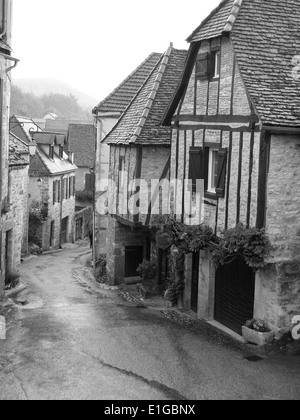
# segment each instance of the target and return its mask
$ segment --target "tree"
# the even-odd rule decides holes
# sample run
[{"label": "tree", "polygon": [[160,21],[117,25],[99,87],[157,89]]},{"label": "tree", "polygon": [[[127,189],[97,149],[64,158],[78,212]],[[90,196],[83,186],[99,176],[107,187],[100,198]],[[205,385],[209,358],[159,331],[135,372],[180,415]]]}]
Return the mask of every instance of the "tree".
[{"label": "tree", "polygon": [[11,115],[19,115],[27,117],[34,117],[39,118],[43,116],[44,112],[44,106],[43,102],[40,98],[35,95],[31,93],[24,93],[21,89],[16,86],[12,85],[11,94],[11,98],[10,111]]}]

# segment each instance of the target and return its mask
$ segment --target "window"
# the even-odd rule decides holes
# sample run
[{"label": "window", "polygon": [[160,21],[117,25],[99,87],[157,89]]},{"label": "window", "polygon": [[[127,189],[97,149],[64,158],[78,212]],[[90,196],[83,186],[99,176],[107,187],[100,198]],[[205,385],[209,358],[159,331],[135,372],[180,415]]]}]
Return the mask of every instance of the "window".
[{"label": "window", "polygon": [[62,160],[63,156],[63,151],[64,153],[63,147],[61,144],[59,147],[59,156]]},{"label": "window", "polygon": [[194,147],[190,149],[189,164],[189,179],[192,180],[192,191],[196,193],[196,182],[201,179],[204,180],[204,185],[206,196],[209,198],[226,196],[225,195],[226,168],[227,164],[227,149],[222,149],[215,147],[218,145],[214,144],[213,145],[209,145],[204,149],[201,147]]},{"label": "window", "polygon": [[220,77],[221,63],[221,53],[220,51],[216,51],[212,53],[212,64],[213,78],[218,78]]},{"label": "window", "polygon": [[50,145],[49,148],[49,155],[50,159],[54,159],[54,145]]},{"label": "window", "polygon": [[209,157],[208,170],[208,174],[207,191],[213,193],[217,192],[216,191],[217,182],[218,176],[218,149],[209,148],[208,157]]},{"label": "window", "polygon": [[196,63],[196,78],[200,80],[216,79],[220,77],[221,65],[221,55],[220,48],[210,53],[205,53],[199,54]]},{"label": "window", "polygon": [[53,181],[53,204],[58,203],[60,203],[60,195],[61,191],[60,188],[61,186],[60,181]]}]

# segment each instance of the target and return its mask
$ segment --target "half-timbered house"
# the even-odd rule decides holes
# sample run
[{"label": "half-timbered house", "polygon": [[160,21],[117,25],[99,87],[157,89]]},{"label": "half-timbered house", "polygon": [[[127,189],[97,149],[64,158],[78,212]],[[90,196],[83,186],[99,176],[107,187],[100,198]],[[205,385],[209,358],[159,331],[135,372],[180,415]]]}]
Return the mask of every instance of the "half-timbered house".
[{"label": "half-timbered house", "polygon": [[175,49],[171,46],[164,55],[158,57],[156,64],[131,102],[116,125],[103,141],[110,146],[110,183],[108,191],[108,208],[109,214],[107,242],[107,273],[109,282],[115,284],[123,283],[125,279],[137,276],[136,268],[145,259],[150,259],[151,249],[151,237],[148,229],[151,217],[151,181],[156,180],[160,181],[169,177],[170,159],[171,129],[160,125],[163,117],[181,78],[187,52]]},{"label": "half-timbered house", "polygon": [[103,100],[95,107],[93,111],[97,133],[96,138],[96,153],[94,165],[95,169],[95,247],[96,260],[100,256],[106,243],[108,218],[102,214],[101,209],[103,199],[106,199],[107,183],[109,175],[110,156],[109,145],[104,142],[105,137],[111,131],[127,108],[155,67],[162,55],[159,53],[151,53],[132,73]]},{"label": "half-timbered house", "polygon": [[[201,24],[188,39],[190,46],[187,63],[181,83],[164,119],[164,125],[172,126],[172,138],[171,179],[204,179],[204,212],[201,220],[211,226],[218,234],[225,229],[234,228],[239,222],[249,227],[265,227],[274,249],[268,270],[261,270],[255,273],[247,266],[239,262],[215,270],[207,254],[203,252],[189,256],[186,265],[185,305],[197,313],[199,317],[219,323],[240,334],[243,322],[254,317],[265,320],[274,331],[278,332],[291,327],[292,316],[300,313],[300,242],[299,238],[300,206],[299,184],[300,180],[300,80],[299,65],[300,42],[299,33],[300,11],[298,1],[224,0]],[[184,215],[178,215],[178,219],[185,220]]]}]

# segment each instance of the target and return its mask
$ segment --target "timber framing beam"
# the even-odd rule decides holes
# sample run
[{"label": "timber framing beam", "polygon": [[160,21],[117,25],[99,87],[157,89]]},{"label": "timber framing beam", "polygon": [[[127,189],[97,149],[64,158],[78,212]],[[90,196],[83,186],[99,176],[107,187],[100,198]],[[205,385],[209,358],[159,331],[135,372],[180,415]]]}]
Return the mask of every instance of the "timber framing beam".
[{"label": "timber framing beam", "polygon": [[199,116],[193,115],[180,115],[172,117],[172,122],[180,122],[203,123],[211,123],[216,125],[219,124],[247,124],[251,125],[259,122],[259,118],[255,115],[251,116],[237,115],[197,115]]}]

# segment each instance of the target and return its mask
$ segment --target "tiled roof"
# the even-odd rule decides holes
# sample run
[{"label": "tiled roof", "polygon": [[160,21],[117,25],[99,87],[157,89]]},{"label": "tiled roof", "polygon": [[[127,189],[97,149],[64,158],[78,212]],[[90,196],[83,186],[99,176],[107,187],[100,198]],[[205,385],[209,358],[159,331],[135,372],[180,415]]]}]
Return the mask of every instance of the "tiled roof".
[{"label": "tiled roof", "polygon": [[60,145],[64,145],[66,142],[66,135],[58,133],[44,132],[33,133],[33,139],[35,140],[37,144],[45,144],[49,145],[51,144]]},{"label": "tiled roof", "polygon": [[28,142],[32,141],[31,140],[31,131],[42,131],[40,127],[35,123],[33,119],[26,117],[19,116],[15,115],[13,115],[10,120],[10,130],[19,134],[17,135]]},{"label": "tiled roof", "polygon": [[233,16],[234,16],[236,12],[236,8],[241,4],[241,0],[223,0],[200,25],[189,37],[187,40],[189,42],[196,42],[221,36],[225,30],[232,29],[227,24],[234,20]]},{"label": "tiled roof", "polygon": [[169,128],[160,126],[162,119],[167,108],[171,101],[181,79],[187,55],[187,51],[179,50],[170,47],[160,60],[150,75],[144,82],[143,86],[128,107],[113,129],[104,140],[105,143],[114,144],[170,144],[171,133]]},{"label": "tiled roof", "polygon": [[40,175],[45,174],[53,174],[51,175],[59,174],[65,172],[74,172],[78,167],[74,165],[68,160],[68,156],[64,153],[62,160],[55,152],[54,155],[54,159],[50,159],[47,153],[48,149],[47,145],[40,145],[37,149],[35,157],[31,160],[30,169],[30,173],[35,175],[40,174]]},{"label": "tiled roof", "polygon": [[300,71],[297,77],[293,77],[293,68],[297,65],[293,63],[294,57],[300,54],[300,7],[299,0],[274,0],[270,1],[254,0],[244,0],[232,31],[231,36],[242,76],[249,93],[263,124],[287,126],[300,126]]},{"label": "tiled roof", "polygon": [[17,137],[11,133],[10,132],[9,139],[9,164],[10,166],[29,165],[29,151],[28,146]]},{"label": "tiled roof", "polygon": [[143,63],[120,84],[110,95],[101,102],[100,102],[96,108],[96,112],[115,112],[122,113],[126,109],[128,105],[139,90],[143,84],[145,80],[150,74],[153,70],[162,56],[162,54],[156,53],[152,53]]},{"label": "tiled roof", "polygon": [[90,167],[94,166],[95,152],[95,134],[94,127],[91,123],[90,125],[84,124],[69,124],[68,143],[68,147],[70,151],[74,152],[75,164],[79,167]]}]

